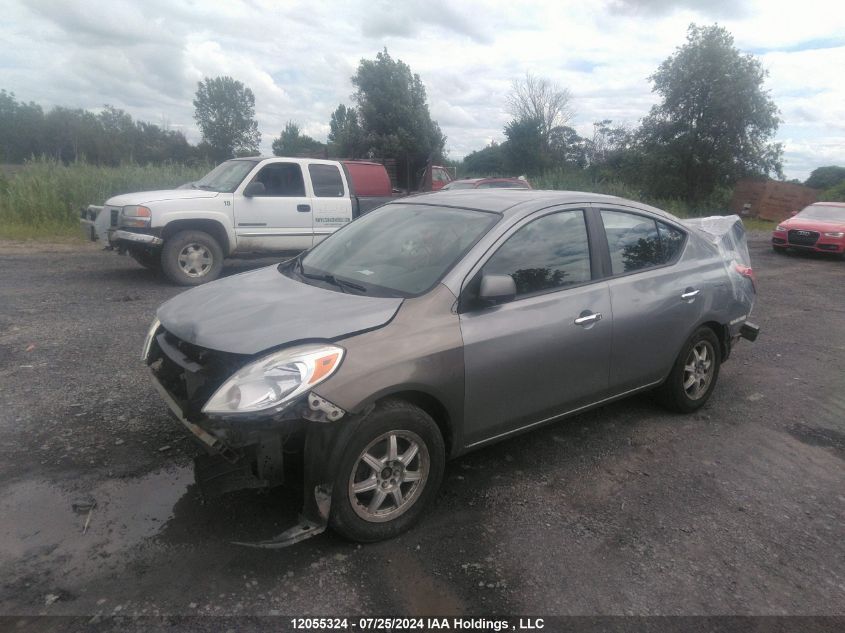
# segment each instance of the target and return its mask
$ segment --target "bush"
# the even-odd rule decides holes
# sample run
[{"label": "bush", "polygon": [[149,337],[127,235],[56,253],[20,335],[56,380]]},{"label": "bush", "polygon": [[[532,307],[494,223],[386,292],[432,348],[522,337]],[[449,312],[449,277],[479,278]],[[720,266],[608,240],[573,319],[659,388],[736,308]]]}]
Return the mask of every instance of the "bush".
[{"label": "bush", "polygon": [[101,205],[110,197],[118,194],[144,190],[169,189],[200,178],[211,168],[207,165],[190,167],[178,164],[144,165],[129,164],[118,167],[100,167],[80,162],[68,164],[45,159],[28,162],[20,171],[13,175],[0,177],[0,237],[43,236],[69,234],[77,230],[80,208],[93,204]]},{"label": "bush", "polygon": [[693,206],[682,199],[655,198],[646,194],[638,188],[621,180],[597,174],[588,170],[553,170],[545,173],[531,180],[532,186],[536,189],[546,189],[590,192],[616,196],[652,205],[680,217],[691,217],[728,214],[727,208],[732,194],[732,189],[718,188],[705,200]]},{"label": "bush", "polygon": [[845,181],[843,181],[838,184],[823,191],[819,198],[822,201],[832,201],[845,202]]}]

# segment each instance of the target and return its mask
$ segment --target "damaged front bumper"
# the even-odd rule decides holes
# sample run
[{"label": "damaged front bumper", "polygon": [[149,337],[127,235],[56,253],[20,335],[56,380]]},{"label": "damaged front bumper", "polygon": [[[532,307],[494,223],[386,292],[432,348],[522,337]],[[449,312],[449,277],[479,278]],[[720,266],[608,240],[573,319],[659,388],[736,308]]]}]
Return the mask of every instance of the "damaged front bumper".
[{"label": "damaged front bumper", "polygon": [[178,350],[166,341],[163,333],[153,334],[153,340],[146,354],[153,384],[174,417],[206,453],[195,459],[195,479],[204,496],[213,497],[237,490],[252,488],[267,488],[302,481],[303,505],[296,524],[273,538],[255,543],[241,544],[265,547],[284,547],[324,531],[329,519],[332,486],[335,476],[334,465],[339,462],[339,451],[348,433],[355,425],[355,416],[347,416],[346,412],[312,391],[306,393],[284,410],[267,416],[257,414],[249,419],[211,416],[200,413],[202,403],[241,359],[232,364],[220,359],[215,360],[182,346]]}]

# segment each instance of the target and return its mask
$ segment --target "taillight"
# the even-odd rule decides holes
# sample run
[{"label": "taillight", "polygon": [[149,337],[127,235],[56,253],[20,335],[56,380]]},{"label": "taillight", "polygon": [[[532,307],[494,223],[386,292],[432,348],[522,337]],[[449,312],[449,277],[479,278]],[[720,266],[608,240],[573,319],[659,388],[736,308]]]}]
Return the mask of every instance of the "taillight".
[{"label": "taillight", "polygon": [[752,283],[755,293],[757,289],[756,286],[756,278],[754,272],[752,268],[735,262],[734,266],[735,270],[742,276],[748,278]]}]

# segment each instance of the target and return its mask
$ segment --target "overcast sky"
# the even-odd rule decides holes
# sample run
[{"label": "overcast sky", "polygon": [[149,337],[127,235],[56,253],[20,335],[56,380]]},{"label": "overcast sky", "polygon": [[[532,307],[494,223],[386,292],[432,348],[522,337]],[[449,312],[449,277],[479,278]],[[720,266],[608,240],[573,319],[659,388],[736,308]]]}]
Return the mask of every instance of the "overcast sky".
[{"label": "overcast sky", "polygon": [[98,110],[106,103],[127,110],[133,117],[183,130],[191,143],[199,141],[191,102],[199,80],[206,76],[230,75],[253,89],[264,154],[289,119],[298,122],[306,133],[325,142],[331,112],[342,102],[352,106],[352,77],[361,58],[372,58],[384,47],[420,75],[427,89],[432,114],[446,134],[449,156],[457,159],[502,137],[506,121],[505,98],[512,81],[529,72],[571,88],[576,116],[571,124],[583,135],[590,135],[593,120],[607,119],[635,125],[655,101],[647,76],[684,41],[689,22],[724,25],[735,37],[739,49],[756,54],[770,73],[767,85],[784,119],[776,139],[784,143],[786,177],[804,179],[814,167],[845,162],[845,2],[808,0],[590,0],[535,2],[469,2],[462,0],[375,0],[334,2],[175,0],[3,0],[3,19],[0,23],[0,87],[14,92],[19,100]]}]

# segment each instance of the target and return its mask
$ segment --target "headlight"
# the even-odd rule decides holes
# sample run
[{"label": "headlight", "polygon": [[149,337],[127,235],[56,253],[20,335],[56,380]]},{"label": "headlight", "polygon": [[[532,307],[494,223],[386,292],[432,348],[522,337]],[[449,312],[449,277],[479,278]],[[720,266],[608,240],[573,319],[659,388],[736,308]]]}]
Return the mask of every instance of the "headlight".
[{"label": "headlight", "polygon": [[845,232],[825,232],[823,236],[835,238],[840,238],[844,236],[845,236]]},{"label": "headlight", "polygon": [[329,377],[339,367],[344,354],[343,348],[334,345],[308,344],[286,349],[269,355],[242,368],[227,380],[212,396],[203,408],[203,413],[220,415],[259,412],[274,413],[282,410],[292,401]]},{"label": "headlight", "polygon": [[122,207],[122,218],[121,225],[131,227],[146,227],[150,225],[151,217],[151,210],[145,206],[135,205],[131,205]]},{"label": "headlight", "polygon": [[151,324],[146,335],[143,346],[142,353],[142,360],[146,361],[149,354],[152,343],[156,335],[158,330],[161,326],[160,320],[156,317]]}]

